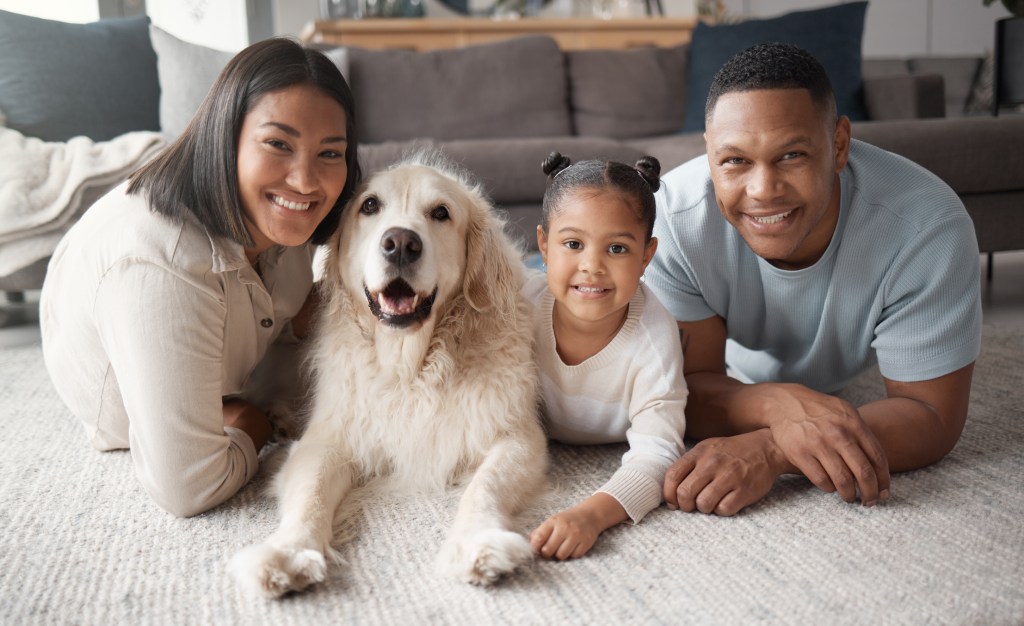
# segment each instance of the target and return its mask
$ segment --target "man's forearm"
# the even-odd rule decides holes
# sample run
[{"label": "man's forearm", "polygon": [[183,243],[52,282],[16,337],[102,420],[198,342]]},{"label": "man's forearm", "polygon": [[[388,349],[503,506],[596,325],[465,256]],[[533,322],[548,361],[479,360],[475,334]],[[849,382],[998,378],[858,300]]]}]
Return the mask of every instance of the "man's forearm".
[{"label": "man's forearm", "polygon": [[891,471],[898,472],[917,469],[939,461],[952,449],[959,437],[962,427],[952,427],[944,422],[933,408],[919,401],[906,398],[887,398],[857,408],[861,415],[879,441],[885,451]]},{"label": "man's forearm", "polygon": [[687,436],[700,439],[741,434],[771,426],[772,404],[777,404],[775,393],[779,385],[775,383],[747,384],[723,374],[704,372],[688,374],[686,380],[689,392],[686,411],[687,419]]},{"label": "man's forearm", "polygon": [[[960,436],[966,418],[973,364],[948,375],[929,381],[910,383],[886,382],[889,397],[860,407],[856,410],[878,440],[886,454],[892,471],[904,471],[922,467],[940,460],[954,447]],[[702,372],[686,376],[690,394],[687,410],[687,434],[697,439],[738,434],[772,426],[775,421],[797,416],[804,406],[786,408],[787,396],[797,390],[801,395],[820,396],[826,403],[828,396],[798,385],[774,383],[750,385],[720,374]]]}]

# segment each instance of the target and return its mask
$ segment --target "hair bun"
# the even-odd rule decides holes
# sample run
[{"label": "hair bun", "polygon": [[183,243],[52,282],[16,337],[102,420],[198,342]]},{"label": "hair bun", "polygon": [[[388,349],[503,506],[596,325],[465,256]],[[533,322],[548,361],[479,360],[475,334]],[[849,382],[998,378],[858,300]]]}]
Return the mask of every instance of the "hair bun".
[{"label": "hair bun", "polygon": [[635,168],[642,178],[647,182],[650,187],[652,192],[658,191],[660,187],[660,176],[661,168],[660,161],[656,158],[652,156],[643,156],[635,163]]},{"label": "hair bun", "polygon": [[567,157],[556,151],[552,151],[542,163],[542,169],[544,173],[550,177],[553,177],[571,165],[571,160]]}]

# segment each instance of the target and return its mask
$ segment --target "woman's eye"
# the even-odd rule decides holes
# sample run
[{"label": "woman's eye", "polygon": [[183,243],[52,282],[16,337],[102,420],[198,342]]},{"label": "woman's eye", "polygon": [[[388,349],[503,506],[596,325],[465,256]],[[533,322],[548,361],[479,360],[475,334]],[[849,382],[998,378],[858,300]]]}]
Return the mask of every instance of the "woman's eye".
[{"label": "woman's eye", "polygon": [[614,255],[625,254],[628,250],[625,245],[618,244],[614,244],[608,247],[608,251]]},{"label": "woman's eye", "polygon": [[331,159],[337,159],[342,158],[345,156],[337,151],[329,150],[321,153],[321,156]]},{"label": "woman's eye", "polygon": [[442,205],[433,209],[431,213],[431,218],[436,221],[446,221],[450,218],[449,211],[447,207]]},{"label": "woman's eye", "polygon": [[572,250],[578,250],[582,248],[581,242],[573,240],[571,240],[564,243],[565,247],[566,247]]},{"label": "woman's eye", "polygon": [[372,196],[365,199],[360,207],[360,213],[364,215],[373,215],[379,212],[380,208],[378,199]]},{"label": "woman's eye", "polygon": [[276,149],[283,150],[287,150],[289,145],[279,140],[272,139],[265,142],[270,146]]}]

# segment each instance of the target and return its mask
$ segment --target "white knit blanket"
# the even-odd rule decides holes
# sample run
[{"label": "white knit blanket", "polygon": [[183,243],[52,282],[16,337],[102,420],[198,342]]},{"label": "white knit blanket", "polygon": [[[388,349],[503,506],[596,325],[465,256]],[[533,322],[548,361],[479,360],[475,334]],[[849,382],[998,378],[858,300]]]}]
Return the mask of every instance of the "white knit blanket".
[{"label": "white knit blanket", "polygon": [[165,141],[158,132],[132,132],[101,143],[85,137],[75,137],[66,142],[45,142],[37,138],[26,137],[13,129],[0,126],[0,276],[6,276],[52,254],[61,237],[89,205],[123,180],[164,146]]}]

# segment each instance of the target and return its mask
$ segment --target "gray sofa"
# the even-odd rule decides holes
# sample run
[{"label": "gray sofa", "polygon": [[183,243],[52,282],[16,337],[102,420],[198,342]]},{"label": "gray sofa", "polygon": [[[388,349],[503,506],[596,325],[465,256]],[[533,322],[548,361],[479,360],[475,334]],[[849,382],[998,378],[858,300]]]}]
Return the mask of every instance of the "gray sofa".
[{"label": "gray sofa", "polygon": [[[512,233],[531,249],[545,182],[539,163],[553,149],[575,158],[609,158],[630,162],[647,153],[661,159],[664,172],[704,152],[700,133],[680,133],[685,115],[688,46],[623,50],[561,51],[550,37],[535,36],[464,48],[420,53],[397,50],[333,49],[328,52],[348,78],[355,93],[363,170],[368,174],[388,165],[412,147],[439,147],[478,176],[497,205],[508,212]],[[1024,116],[946,116],[946,77],[933,71],[915,72],[901,59],[865,63],[863,89],[869,121],[854,122],[853,136],[913,159],[941,177],[960,195],[975,220],[981,251],[1024,249],[1024,125]],[[184,43],[156,30],[151,34],[156,60],[151,70],[159,83],[158,101],[139,99],[133,106],[153,107],[149,117],[160,122],[137,130],[161,130],[170,137],[189,115],[230,54]],[[0,290],[13,291],[39,288],[45,271],[45,259],[7,276],[0,276]],[[60,99],[60,82],[50,83]]]},{"label": "gray sofa", "polygon": [[[625,51],[561,51],[549,38],[535,37],[466,48],[423,53],[348,49],[349,78],[357,100],[364,170],[370,173],[397,158],[411,144],[438,146],[481,178],[496,204],[508,211],[513,230],[531,248],[545,182],[539,163],[553,149],[577,159],[604,157],[631,162],[645,153],[658,157],[665,171],[703,153],[703,139],[699,133],[679,133],[685,115],[687,47],[637,49]],[[1024,249],[1024,117],[965,116],[962,109],[947,103],[946,72],[956,90],[953,102],[963,98],[981,59],[932,59],[923,72],[901,59],[865,61],[863,89],[869,120],[853,123],[853,136],[910,158],[942,177],[961,197],[975,221],[982,252]]]}]

